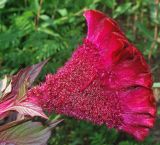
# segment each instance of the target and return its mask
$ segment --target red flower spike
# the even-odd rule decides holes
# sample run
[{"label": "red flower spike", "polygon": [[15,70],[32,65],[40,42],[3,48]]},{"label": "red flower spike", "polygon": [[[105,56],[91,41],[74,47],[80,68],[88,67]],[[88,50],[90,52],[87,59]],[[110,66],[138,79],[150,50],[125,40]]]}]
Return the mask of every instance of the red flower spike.
[{"label": "red flower spike", "polygon": [[90,121],[100,125],[105,124],[110,128],[115,128],[118,130],[124,131],[132,135],[138,140],[142,140],[149,134],[149,128],[153,127],[154,121],[155,121],[156,107],[152,89],[151,91],[152,83],[151,72],[142,55],[127,39],[116,22],[100,12],[92,10],[88,10],[84,14],[87,20],[88,28],[88,34],[82,45],[74,52],[70,60],[66,63],[64,67],[60,68],[55,75],[47,75],[45,82],[29,91],[28,94],[30,101],[36,102],[46,110],[75,117],[81,119]]}]

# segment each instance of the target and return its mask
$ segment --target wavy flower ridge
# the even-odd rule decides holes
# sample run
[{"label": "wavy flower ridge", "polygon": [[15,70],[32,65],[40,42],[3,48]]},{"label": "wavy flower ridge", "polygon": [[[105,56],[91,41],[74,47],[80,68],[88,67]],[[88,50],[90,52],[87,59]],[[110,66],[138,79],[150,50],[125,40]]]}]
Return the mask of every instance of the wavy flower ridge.
[{"label": "wavy flower ridge", "polygon": [[36,102],[41,105],[43,109],[70,116],[80,119],[87,120],[100,125],[105,124],[111,128],[115,128],[118,130],[127,132],[139,140],[143,140],[149,133],[149,128],[153,127],[154,121],[155,121],[156,107],[152,89],[152,78],[150,70],[144,58],[138,49],[132,44],[128,40],[115,21],[98,11],[93,10],[89,10],[84,13],[84,15],[87,21],[88,29],[88,33],[81,46],[79,46],[65,65],[58,70],[56,74],[48,74],[45,82],[28,91],[29,101]]}]

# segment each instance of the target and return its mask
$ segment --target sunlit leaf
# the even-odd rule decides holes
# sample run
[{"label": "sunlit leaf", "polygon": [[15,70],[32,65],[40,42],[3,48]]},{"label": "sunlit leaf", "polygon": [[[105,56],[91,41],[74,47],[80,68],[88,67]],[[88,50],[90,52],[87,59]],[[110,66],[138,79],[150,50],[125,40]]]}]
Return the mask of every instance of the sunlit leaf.
[{"label": "sunlit leaf", "polygon": [[25,82],[20,86],[17,97],[16,98],[16,103],[17,101],[20,102],[26,99],[27,85],[27,81],[23,81]]},{"label": "sunlit leaf", "polygon": [[0,80],[0,101],[1,101],[5,98],[7,94],[11,92],[11,82],[8,84],[9,79],[8,79],[6,75],[3,80]]},{"label": "sunlit leaf", "polygon": [[156,82],[153,84],[153,88],[160,88],[160,82]]},{"label": "sunlit leaf", "polygon": [[8,0],[1,0],[0,3],[0,9],[5,7],[5,3],[6,4]]},{"label": "sunlit leaf", "polygon": [[63,8],[65,9],[59,9],[58,11],[61,16],[66,16],[68,14],[67,9]]},{"label": "sunlit leaf", "polygon": [[7,86],[7,76],[5,76],[4,79],[0,80],[0,91],[3,92]]},{"label": "sunlit leaf", "polygon": [[12,88],[11,85],[11,81],[8,86],[6,88],[3,93],[3,96],[6,95],[11,92]]}]

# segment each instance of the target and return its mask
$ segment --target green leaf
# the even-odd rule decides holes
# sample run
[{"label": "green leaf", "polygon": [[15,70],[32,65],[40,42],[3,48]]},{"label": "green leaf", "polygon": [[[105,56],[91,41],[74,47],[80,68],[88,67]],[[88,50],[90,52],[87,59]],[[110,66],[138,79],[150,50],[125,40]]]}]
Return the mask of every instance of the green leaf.
[{"label": "green leaf", "polygon": [[48,28],[44,28],[42,27],[37,29],[39,30],[37,31],[43,32],[49,35],[56,37],[61,37],[59,34]]},{"label": "green leaf", "polygon": [[59,12],[61,16],[66,16],[68,14],[67,9],[63,8],[65,9],[59,9],[58,12]]},{"label": "green leaf", "polygon": [[119,145],[134,145],[134,144],[127,141],[123,141],[118,144]]},{"label": "green leaf", "polygon": [[7,3],[8,0],[0,0],[0,9],[4,8],[6,3]]},{"label": "green leaf", "polygon": [[32,10],[33,10],[36,15],[40,7],[39,2],[39,0],[32,0],[31,2]]},{"label": "green leaf", "polygon": [[126,13],[131,7],[132,3],[131,2],[127,2],[127,3],[122,4],[118,6],[115,10],[113,14],[113,18],[115,18],[123,14],[124,13]]},{"label": "green leaf", "polygon": [[137,22],[136,21],[136,25],[138,29],[140,32],[141,33],[147,38],[152,41],[153,41],[154,37],[153,36],[153,32],[148,29],[145,23]]},{"label": "green leaf", "polygon": [[116,0],[103,0],[103,4],[104,3],[110,8],[114,8],[115,7],[117,3],[116,4]]},{"label": "green leaf", "polygon": [[160,82],[156,82],[153,84],[153,88],[160,88]]}]

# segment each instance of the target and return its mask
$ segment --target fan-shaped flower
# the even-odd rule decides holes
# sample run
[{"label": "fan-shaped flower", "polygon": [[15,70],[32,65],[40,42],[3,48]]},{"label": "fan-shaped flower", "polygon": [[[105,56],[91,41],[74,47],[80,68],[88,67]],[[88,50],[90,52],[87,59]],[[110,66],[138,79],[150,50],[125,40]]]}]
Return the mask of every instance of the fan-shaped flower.
[{"label": "fan-shaped flower", "polygon": [[84,40],[83,44],[76,49],[72,56],[64,66],[58,70],[56,74],[48,74],[45,82],[29,91],[28,95],[31,101],[37,102],[43,108],[49,111],[53,111],[57,113],[63,114],[92,122],[100,125],[104,124],[110,128],[116,128],[117,130],[124,131],[132,135],[138,140],[142,140],[149,134],[149,128],[153,127],[155,119],[156,109],[155,102],[152,90],[152,79],[150,70],[144,58],[138,49],[128,41],[116,22],[99,11],[89,10],[84,13],[84,15],[87,21],[88,29],[87,37]]}]

